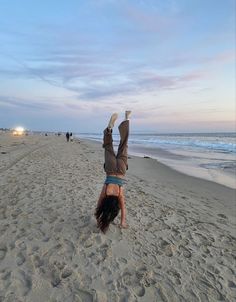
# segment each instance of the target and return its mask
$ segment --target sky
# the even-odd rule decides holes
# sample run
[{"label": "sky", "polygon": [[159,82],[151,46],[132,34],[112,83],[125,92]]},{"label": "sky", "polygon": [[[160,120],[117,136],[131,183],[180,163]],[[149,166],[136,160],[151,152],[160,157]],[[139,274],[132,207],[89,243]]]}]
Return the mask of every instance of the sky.
[{"label": "sky", "polygon": [[123,120],[125,109],[132,110],[132,132],[216,132],[235,131],[235,80],[236,22],[235,18],[236,0],[69,0],[65,1],[59,0],[0,0],[0,127],[12,128],[20,125],[32,130],[51,131],[100,132],[105,127],[112,112],[119,112],[119,121]]}]

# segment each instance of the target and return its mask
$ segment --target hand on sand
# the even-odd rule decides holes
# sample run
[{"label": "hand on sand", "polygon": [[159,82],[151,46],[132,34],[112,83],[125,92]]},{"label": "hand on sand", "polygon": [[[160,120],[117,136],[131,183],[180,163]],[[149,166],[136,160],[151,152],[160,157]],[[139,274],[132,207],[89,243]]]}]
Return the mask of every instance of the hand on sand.
[{"label": "hand on sand", "polygon": [[130,228],[129,227],[129,225],[125,223],[126,224],[121,224],[120,223],[119,228],[124,229]]}]

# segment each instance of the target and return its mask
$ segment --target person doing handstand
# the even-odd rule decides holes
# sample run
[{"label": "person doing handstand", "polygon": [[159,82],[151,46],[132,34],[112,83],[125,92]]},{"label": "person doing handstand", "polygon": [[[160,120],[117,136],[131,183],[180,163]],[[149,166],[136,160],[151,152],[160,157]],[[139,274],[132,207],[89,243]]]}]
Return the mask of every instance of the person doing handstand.
[{"label": "person doing handstand", "polygon": [[118,128],[120,133],[120,141],[117,154],[116,156],[113,147],[112,129],[117,118],[119,114],[115,113],[111,116],[108,126],[104,131],[103,143],[103,147],[105,150],[105,160],[104,169],[106,173],[106,177],[97,205],[95,212],[95,216],[97,220],[97,225],[104,234],[106,232],[111,222],[115,219],[121,209],[121,217],[120,228],[127,228],[126,219],[126,209],[125,204],[124,191],[123,187],[125,174],[128,167],[128,154],[127,152],[128,148],[129,126],[129,117],[132,111],[125,111],[125,120],[120,124]]}]

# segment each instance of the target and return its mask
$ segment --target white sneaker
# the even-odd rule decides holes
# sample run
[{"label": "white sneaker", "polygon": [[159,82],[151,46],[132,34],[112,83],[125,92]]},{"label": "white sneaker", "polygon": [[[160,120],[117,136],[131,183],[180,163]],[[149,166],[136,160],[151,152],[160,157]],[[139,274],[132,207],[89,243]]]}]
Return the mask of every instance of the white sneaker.
[{"label": "white sneaker", "polygon": [[118,115],[117,113],[113,113],[108,124],[108,128],[112,129],[114,126],[116,119],[117,121]]}]

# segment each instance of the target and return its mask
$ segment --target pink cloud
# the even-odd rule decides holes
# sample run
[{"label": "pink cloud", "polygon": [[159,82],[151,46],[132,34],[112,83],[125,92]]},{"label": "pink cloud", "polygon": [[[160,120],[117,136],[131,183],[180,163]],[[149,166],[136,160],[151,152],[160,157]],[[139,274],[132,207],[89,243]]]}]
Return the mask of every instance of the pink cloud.
[{"label": "pink cloud", "polygon": [[235,61],[236,57],[235,53],[235,49],[234,51],[229,51],[221,53],[215,56],[214,55],[212,59],[209,59],[210,64],[212,62],[217,62],[221,64],[222,64]]},{"label": "pink cloud", "polygon": [[205,77],[207,73],[203,71],[194,71],[192,72],[191,72],[185,75],[179,77],[179,82],[188,82],[197,80],[201,79]]},{"label": "pink cloud", "polygon": [[152,32],[164,33],[167,29],[173,28],[173,24],[177,20],[175,20],[174,16],[168,17],[167,16],[163,17],[160,13],[158,13],[156,9],[153,13],[149,11],[146,13],[137,7],[138,6],[130,5],[127,4],[124,6],[125,14],[131,22],[135,23],[135,27],[137,25],[145,30]]}]

